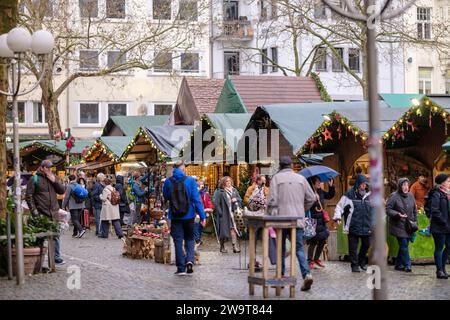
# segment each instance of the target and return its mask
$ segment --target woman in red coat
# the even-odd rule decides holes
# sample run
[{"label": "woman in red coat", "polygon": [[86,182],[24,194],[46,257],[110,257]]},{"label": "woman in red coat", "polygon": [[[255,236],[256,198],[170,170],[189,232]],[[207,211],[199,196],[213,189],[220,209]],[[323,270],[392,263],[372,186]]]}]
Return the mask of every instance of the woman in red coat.
[{"label": "woman in red coat", "polygon": [[[208,217],[209,213],[213,211],[213,204],[212,204],[208,190],[208,188],[205,184],[204,178],[200,178],[197,182],[198,190],[199,188],[200,197],[203,207]],[[196,216],[194,230],[194,236],[196,244],[202,244],[201,235],[202,237],[202,229],[203,229],[200,223],[198,213]]]}]

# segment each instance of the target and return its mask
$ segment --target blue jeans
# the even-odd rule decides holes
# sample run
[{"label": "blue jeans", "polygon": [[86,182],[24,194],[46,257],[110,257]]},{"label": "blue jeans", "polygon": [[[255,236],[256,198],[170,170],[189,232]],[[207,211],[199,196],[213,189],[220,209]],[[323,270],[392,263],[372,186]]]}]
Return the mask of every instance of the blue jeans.
[{"label": "blue jeans", "polygon": [[96,225],[96,235],[100,235],[101,233],[101,217],[100,219],[101,212],[101,208],[94,208],[95,221]]},{"label": "blue jeans", "polygon": [[[297,228],[296,235],[296,254],[300,267],[301,274],[303,279],[310,273],[310,271],[307,260],[304,250],[303,245],[303,229]],[[285,264],[286,244],[286,240],[290,234],[290,230],[283,230],[282,249],[282,275],[286,274],[285,273]]]},{"label": "blue jeans", "polygon": [[403,238],[397,237],[397,240],[399,245],[399,249],[398,254],[396,260],[396,266],[398,267],[411,269],[411,262],[409,252],[409,238]]},{"label": "blue jeans", "polygon": [[[434,258],[437,270],[438,271],[445,271],[445,267],[449,257],[450,243],[450,234],[441,234],[433,233],[432,236],[433,236],[435,245]],[[445,250],[444,248],[445,245]]]},{"label": "blue jeans", "polygon": [[59,260],[61,259],[60,248],[60,237],[58,236],[59,237],[55,237],[54,240],[55,255],[54,258],[55,256],[55,261]]},{"label": "blue jeans", "polygon": [[[190,262],[194,263],[195,259],[195,251],[194,228],[194,219],[187,220],[171,220],[171,235],[173,239],[175,248],[175,252],[176,264],[178,271],[183,272],[186,270],[186,264]],[[183,249],[183,242],[184,240],[185,252]]]},{"label": "blue jeans", "polygon": [[194,238],[196,243],[199,243],[201,240],[202,234],[202,230],[203,228],[199,222],[195,223],[194,224]]}]

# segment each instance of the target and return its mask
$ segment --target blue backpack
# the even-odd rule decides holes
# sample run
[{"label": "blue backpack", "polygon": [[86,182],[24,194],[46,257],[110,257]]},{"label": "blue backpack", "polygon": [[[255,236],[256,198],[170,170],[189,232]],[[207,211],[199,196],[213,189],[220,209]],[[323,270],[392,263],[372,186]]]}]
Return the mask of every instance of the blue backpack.
[{"label": "blue backpack", "polygon": [[88,193],[87,189],[83,188],[80,184],[77,183],[73,188],[71,193],[77,203],[81,203],[86,199],[88,198]]}]

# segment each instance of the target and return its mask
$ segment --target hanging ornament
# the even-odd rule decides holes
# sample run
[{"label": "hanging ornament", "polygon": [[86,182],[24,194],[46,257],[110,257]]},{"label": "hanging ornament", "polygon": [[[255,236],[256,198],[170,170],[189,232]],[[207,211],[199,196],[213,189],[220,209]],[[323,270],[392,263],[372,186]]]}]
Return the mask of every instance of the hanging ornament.
[{"label": "hanging ornament", "polygon": [[422,112],[419,107],[416,111],[416,115],[421,116],[422,116]]},{"label": "hanging ornament", "polygon": [[323,137],[324,135],[325,141],[329,140],[333,140],[331,132],[327,129],[329,128],[325,128],[325,129],[322,133]]},{"label": "hanging ornament", "polygon": [[341,140],[342,136],[342,127],[339,125],[337,129],[338,135],[338,139]]},{"label": "hanging ornament", "polygon": [[66,142],[66,147],[69,152],[74,146],[75,144],[75,138],[72,136],[70,136],[68,140]]},{"label": "hanging ornament", "polygon": [[323,140],[321,136],[319,139],[319,145],[322,146],[323,146]]}]

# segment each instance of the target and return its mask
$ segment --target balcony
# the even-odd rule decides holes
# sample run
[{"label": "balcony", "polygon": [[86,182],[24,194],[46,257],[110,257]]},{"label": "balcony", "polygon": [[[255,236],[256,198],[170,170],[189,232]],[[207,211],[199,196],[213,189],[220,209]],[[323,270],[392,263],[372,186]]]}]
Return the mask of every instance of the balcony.
[{"label": "balcony", "polygon": [[246,20],[246,17],[241,17],[241,19],[239,20],[226,21],[222,21],[218,27],[217,34],[214,38],[215,40],[224,41],[251,41],[254,37],[254,31],[251,25],[251,21]]}]

